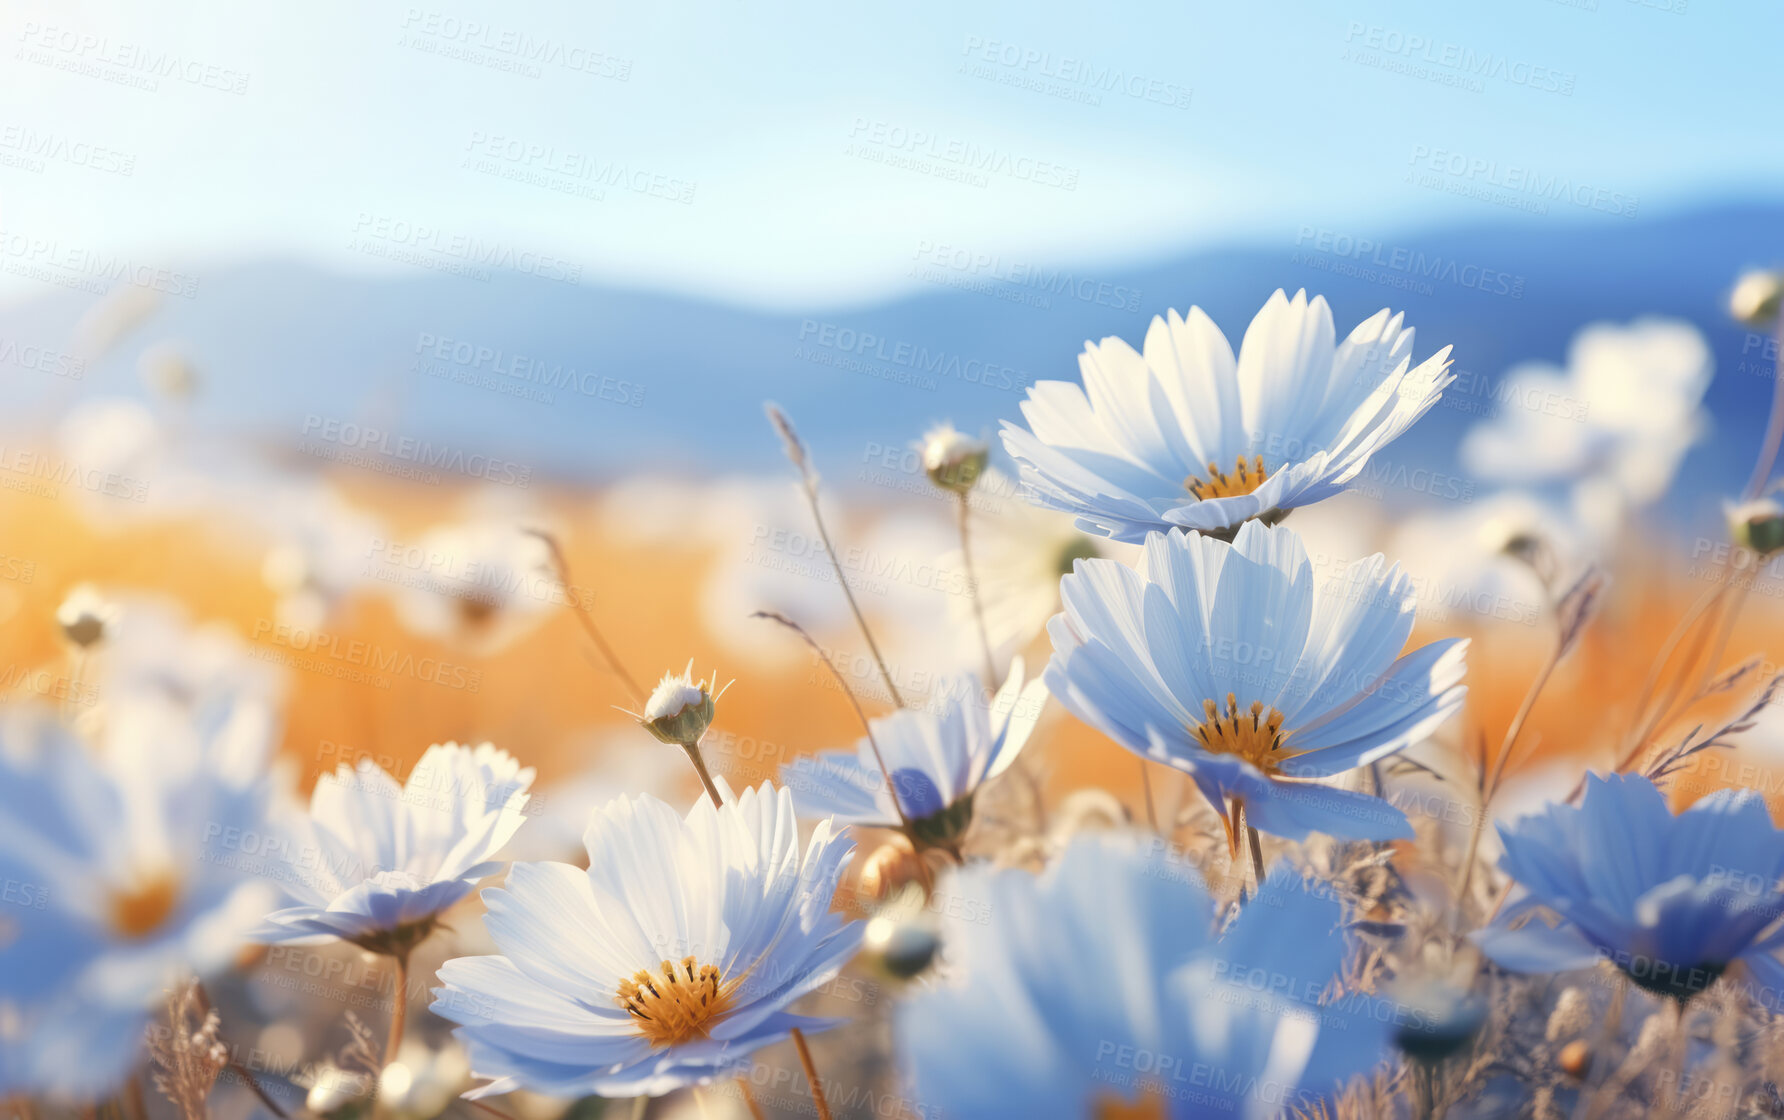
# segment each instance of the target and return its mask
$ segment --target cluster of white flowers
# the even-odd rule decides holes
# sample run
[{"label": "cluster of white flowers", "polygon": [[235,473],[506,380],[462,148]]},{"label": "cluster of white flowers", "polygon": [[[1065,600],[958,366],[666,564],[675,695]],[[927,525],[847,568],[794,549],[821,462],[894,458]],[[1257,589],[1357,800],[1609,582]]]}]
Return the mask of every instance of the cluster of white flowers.
[{"label": "cluster of white flowers", "polygon": [[[596,643],[633,694],[633,748],[657,752],[642,732],[685,752],[705,791],[689,808],[598,782],[553,819],[529,822],[535,771],[492,743],[430,745],[403,779],[367,760],[319,776],[305,812],[273,749],[279,692],[227,639],[82,586],[55,618],[75,660],[99,657],[105,704],[76,718],[16,705],[0,722],[0,1094],[88,1105],[128,1094],[146,1059],[162,1063],[152,1082],[192,1116],[236,1054],[203,985],[245,968],[253,947],[351,944],[394,975],[386,1043],[350,1014],[347,1048],[287,1079],[321,1115],[361,1107],[424,1120],[464,1096],[655,1097],[730,1079],[757,1116],[751,1073],[764,1048],[792,1043],[821,1117],[840,1074],[820,1072],[805,1037],[845,1023],[794,1008],[857,967],[894,987],[886,1030],[844,1036],[863,1050],[893,1040],[895,1075],[922,1114],[942,1116],[1360,1116],[1386,1090],[1422,1117],[1459,1105],[1475,1084],[1445,1064],[1483,1034],[1488,990],[1507,974],[1613,965],[1639,992],[1680,1006],[1677,1050],[1689,1061],[1688,1008],[1727,974],[1772,992],[1784,986],[1784,839],[1755,795],[1720,793],[1675,815],[1659,784],[1756,718],[1780,682],[1722,730],[1653,754],[1649,738],[1675,705],[1735,687],[1704,675],[1642,723],[1626,759],[1502,834],[1502,910],[1481,904],[1480,833],[1524,715],[1496,753],[1480,748],[1467,855],[1412,886],[1379,887],[1415,824],[1388,792],[1389,765],[1450,727],[1467,702],[1467,637],[1411,643],[1421,601],[1417,577],[1380,555],[1318,566],[1290,515],[1339,495],[1452,384],[1448,348],[1418,359],[1412,328],[1385,309],[1339,337],[1324,299],[1276,292],[1249,326],[1237,353],[1201,309],[1154,319],[1139,351],[1117,337],[1086,345],[1079,383],[1041,382],[1001,433],[1020,483],[991,464],[991,443],[939,425],[917,445],[923,474],[956,506],[961,592],[954,636],[983,670],[934,674],[921,698],[902,695],[840,562],[837,621],[858,623],[892,710],[875,716],[838,670],[862,728],[856,745],[788,760],[772,780],[737,790],[705,760],[724,687],[685,668],[642,695],[603,640]],[[1592,402],[1589,415],[1528,408],[1476,427],[1460,449],[1481,473],[1518,484],[1570,486],[1569,503],[1626,514],[1660,496],[1699,431],[1709,352],[1687,326],[1645,321],[1582,332],[1565,371],[1525,367],[1510,380],[1533,394]],[[484,521],[423,536],[418,552],[467,561],[429,574],[406,620],[424,632],[497,646],[527,624],[490,599],[477,574],[511,567],[569,591],[553,539]],[[334,498],[310,496],[267,570],[293,620],[322,620],[359,576],[344,544],[376,529]],[[1050,701],[1134,756],[1148,799],[1144,827],[1101,790],[1071,790],[1049,820],[1047,781],[1027,768]],[[1532,569],[1560,634],[1556,662],[1576,645],[1600,586],[1595,576],[1560,580],[1537,516],[1493,546]],[[168,992],[183,993],[172,1030],[201,1018],[205,1063],[176,1062],[192,1045],[144,1045]],[[1736,542],[1766,552],[1784,543],[1775,503],[1745,493]],[[454,1027],[444,1047],[405,1031],[416,967],[433,1015]],[[816,472],[790,421],[770,410],[820,520]],[[149,372],[168,392],[192,390],[193,372],[165,353]],[[1428,949],[1406,953],[1409,915],[1435,897]],[[1151,781],[1174,774],[1204,800],[1154,802]],[[1018,486],[1029,504],[987,512],[973,498]],[[858,835],[873,841],[852,898],[843,889]],[[519,851],[556,853],[579,833],[580,863],[515,858]],[[1025,784],[1033,824],[1012,823],[1008,787]],[[1052,649],[1035,677],[1021,656],[1044,629]],[[795,617],[762,612],[825,652]],[[407,550],[383,543],[380,562],[400,572]],[[504,593],[541,603],[523,579]],[[820,519],[821,559],[837,562]]]}]

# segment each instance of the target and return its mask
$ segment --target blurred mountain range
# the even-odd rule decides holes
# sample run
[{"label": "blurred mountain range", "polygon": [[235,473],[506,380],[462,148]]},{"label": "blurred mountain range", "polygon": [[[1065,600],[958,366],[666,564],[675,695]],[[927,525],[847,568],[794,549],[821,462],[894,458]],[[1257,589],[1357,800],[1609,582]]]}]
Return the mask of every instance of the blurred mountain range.
[{"label": "blurred mountain range", "polygon": [[1784,261],[1784,206],[1751,204],[1632,219],[1591,213],[1409,233],[1285,224],[1279,238],[1116,267],[1039,264],[936,243],[912,248],[909,294],[874,305],[771,312],[581,283],[565,268],[507,271],[504,253],[415,243],[395,255],[407,270],[379,276],[336,274],[281,260],[184,271],[197,277],[73,379],[44,369],[41,352],[79,361],[78,324],[98,301],[88,276],[51,266],[42,293],[0,309],[0,370],[13,428],[46,420],[77,396],[147,394],[136,368],[143,351],[168,342],[198,370],[203,386],[181,422],[196,432],[252,439],[277,455],[324,428],[441,443],[530,465],[536,477],[594,482],[643,468],[691,475],[776,469],[781,450],[759,411],[765,398],[787,407],[830,475],[844,480],[879,447],[901,447],[938,419],[973,431],[1016,416],[1023,386],[1043,378],[1073,378],[1084,339],[1114,334],[1138,345],[1153,313],[1199,303],[1235,341],[1272,289],[1306,287],[1332,302],[1342,332],[1383,305],[1405,310],[1419,336],[1418,357],[1451,343],[1463,380],[1401,447],[1405,458],[1448,469],[1461,431],[1498,407],[1492,396],[1508,366],[1529,359],[1563,361],[1567,340],[1584,322],[1659,314],[1690,319],[1709,337],[1719,365],[1709,399],[1718,430],[1690,459],[1679,489],[1737,487],[1760,436],[1771,365],[1764,342],[1726,319],[1724,294],[1740,268]]}]

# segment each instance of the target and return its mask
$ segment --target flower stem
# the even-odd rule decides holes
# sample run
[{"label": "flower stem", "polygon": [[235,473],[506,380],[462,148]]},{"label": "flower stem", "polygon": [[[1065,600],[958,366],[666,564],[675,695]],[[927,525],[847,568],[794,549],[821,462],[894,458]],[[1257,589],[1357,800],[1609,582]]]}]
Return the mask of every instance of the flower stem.
[{"label": "flower stem", "polygon": [[814,1063],[807,1043],[801,1030],[794,1028],[790,1033],[809,1083],[818,1120],[832,1120],[832,1116]]},{"label": "flower stem", "polygon": [[1265,879],[1265,866],[1261,846],[1260,834],[1256,828],[1247,823],[1245,828],[1249,849],[1254,878],[1254,898],[1256,893],[1260,892]]},{"label": "flower stem", "polygon": [[526,531],[543,541],[548,548],[555,573],[573,607],[572,613],[597,650],[611,672],[620,679],[635,706],[642,710],[648,696],[625,669],[613,650],[577,597],[571,593],[573,583],[567,559],[555,537],[542,530],[530,529]]},{"label": "flower stem", "polygon": [[1159,824],[1150,776],[1145,757],[1136,756],[1138,761],[1148,821],[1151,828],[1154,832],[1160,832]]},{"label": "flower stem", "polygon": [[723,808],[723,799],[711,775],[700,751],[698,743],[685,743],[681,745],[700,778],[706,793],[716,808]]},{"label": "flower stem", "polygon": [[405,1028],[408,997],[407,986],[407,975],[409,951],[405,949],[391,954],[394,972],[394,988],[389,1029],[381,1066],[388,1066],[395,1058],[400,1046]]},{"label": "flower stem", "polygon": [[970,505],[966,492],[957,492],[958,529],[967,581],[967,593],[971,603],[984,661],[985,677],[984,687],[991,692],[996,692],[998,684],[996,661],[993,654],[971,551],[969,524]]},{"label": "flower stem", "polygon": [[[1771,409],[1765,434],[1754,468],[1743,491],[1743,501],[1749,501],[1758,497],[1775,464],[1781,443],[1784,439],[1784,384],[1775,368]],[[1777,333],[1780,344],[1784,347],[1784,317],[1780,317],[1777,327]]]},{"label": "flower stem", "polygon": [[779,612],[757,611],[751,617],[774,621],[792,630],[802,638],[829,670],[856,713],[887,786],[901,828],[908,831],[910,823],[897,794],[897,790],[873,732],[871,724],[859,700],[845,678],[811,635],[801,625]]},{"label": "flower stem", "polygon": [[765,1115],[760,1105],[755,1098],[747,1077],[742,1077],[737,1081],[742,1099],[748,1110],[753,1120],[765,1120]]},{"label": "flower stem", "polygon": [[789,458],[800,472],[802,486],[824,549],[857,624],[884,679],[894,706],[901,708],[905,705],[881,654],[839,561],[825,525],[818,498],[818,478],[810,463],[809,454],[787,417],[771,403],[766,409],[770,420],[782,438]]}]

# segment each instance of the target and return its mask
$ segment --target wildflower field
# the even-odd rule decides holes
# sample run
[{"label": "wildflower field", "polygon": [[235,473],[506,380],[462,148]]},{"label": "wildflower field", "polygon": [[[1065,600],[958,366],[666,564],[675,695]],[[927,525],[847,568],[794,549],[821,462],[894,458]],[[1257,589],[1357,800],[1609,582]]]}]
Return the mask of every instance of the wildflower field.
[{"label": "wildflower field", "polygon": [[1784,294],[1775,157],[1704,100],[1765,89],[1767,37],[1681,3],[1560,3],[1503,17],[1374,6],[1102,13],[1093,32],[1043,10],[745,13],[710,6],[316,10],[285,21],[196,2],[160,12],[29,2],[11,20],[0,138],[0,1120],[969,1120],[984,1118],[1335,1120],[1727,1120],[1784,1114],[1784,518]]}]

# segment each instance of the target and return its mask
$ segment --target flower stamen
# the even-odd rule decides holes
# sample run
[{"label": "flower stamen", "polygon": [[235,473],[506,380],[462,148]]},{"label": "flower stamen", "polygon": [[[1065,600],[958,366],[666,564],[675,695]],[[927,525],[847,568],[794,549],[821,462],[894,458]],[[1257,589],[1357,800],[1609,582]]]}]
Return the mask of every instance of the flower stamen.
[{"label": "flower stamen", "polygon": [[1204,700],[1205,720],[1189,729],[1203,748],[1211,753],[1237,756],[1269,775],[1278,776],[1282,763],[1300,753],[1283,747],[1283,714],[1255,700],[1247,711],[1240,710],[1234,693],[1228,692],[1224,713],[1213,699]]},{"label": "flower stamen", "polygon": [[173,913],[179,898],[179,884],[171,874],[164,870],[143,877],[128,888],[114,891],[109,898],[109,917],[113,930],[128,941],[142,939],[160,928]]},{"label": "flower stamen", "polygon": [[1233,473],[1227,474],[1213,460],[1207,463],[1208,479],[1204,480],[1192,475],[1185,479],[1184,487],[1199,500],[1245,495],[1254,492],[1268,477],[1262,454],[1252,456],[1252,461],[1248,463],[1244,455],[1238,455]]},{"label": "flower stamen", "polygon": [[659,975],[643,969],[619,983],[615,1002],[631,1015],[641,1035],[656,1047],[670,1047],[708,1036],[708,1025],[728,1012],[737,981],[724,982],[716,965],[697,966],[695,958],[688,955],[678,965],[666,960],[661,963]]}]

